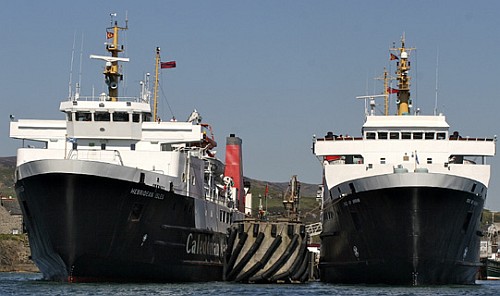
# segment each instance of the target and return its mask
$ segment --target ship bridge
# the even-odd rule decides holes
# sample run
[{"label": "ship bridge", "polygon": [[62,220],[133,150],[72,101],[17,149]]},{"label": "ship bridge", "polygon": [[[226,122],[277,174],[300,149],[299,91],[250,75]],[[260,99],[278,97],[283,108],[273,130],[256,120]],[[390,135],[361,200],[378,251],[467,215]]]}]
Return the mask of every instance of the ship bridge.
[{"label": "ship bridge", "polygon": [[128,101],[81,101],[74,100],[61,102],[60,110],[66,114],[67,124],[67,137],[83,139],[101,138],[112,139],[121,139],[140,140],[142,137],[141,123],[151,121],[151,109],[149,103]]},{"label": "ship bridge", "polygon": [[313,152],[325,166],[325,174],[329,173],[332,177],[331,181],[336,184],[363,176],[370,176],[394,173],[395,169],[402,169],[408,171],[425,170],[431,173],[438,173],[453,174],[478,180],[484,184],[489,184],[489,167],[486,163],[486,157],[495,156],[495,138],[476,138],[464,136],[457,132],[450,133],[444,116],[438,115],[436,116],[368,116],[362,130],[362,137],[338,136],[330,132],[323,138],[313,139]]}]

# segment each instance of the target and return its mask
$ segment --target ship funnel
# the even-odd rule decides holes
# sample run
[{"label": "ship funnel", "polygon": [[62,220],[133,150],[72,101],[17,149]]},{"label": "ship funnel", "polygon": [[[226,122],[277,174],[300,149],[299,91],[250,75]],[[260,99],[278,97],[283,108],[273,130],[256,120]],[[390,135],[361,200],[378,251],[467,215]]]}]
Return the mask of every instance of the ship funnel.
[{"label": "ship funnel", "polygon": [[235,186],[237,190],[236,199],[236,204],[239,211],[244,212],[245,208],[245,195],[243,177],[242,152],[242,140],[238,137],[231,133],[226,139],[225,169],[224,175],[232,178]]}]

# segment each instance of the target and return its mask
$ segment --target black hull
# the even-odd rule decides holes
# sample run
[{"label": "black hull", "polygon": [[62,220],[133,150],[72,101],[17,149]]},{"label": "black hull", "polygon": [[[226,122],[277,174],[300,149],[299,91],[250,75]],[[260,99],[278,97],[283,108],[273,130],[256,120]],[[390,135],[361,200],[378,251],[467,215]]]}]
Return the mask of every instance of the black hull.
[{"label": "black hull", "polygon": [[443,188],[421,187],[396,187],[360,192],[353,192],[340,200],[326,205],[324,216],[320,263],[320,275],[322,281],[336,283],[396,284],[404,285],[463,284],[473,284],[479,267],[480,221],[484,200],[481,194]]},{"label": "black hull", "polygon": [[222,280],[223,263],[222,258],[226,244],[226,233],[195,228],[195,202],[193,198],[139,183],[95,176],[63,173],[50,173],[36,175],[21,179],[16,184],[16,189],[23,213],[32,251],[32,257],[46,279],[62,281],[130,281],[167,282],[212,281]]}]

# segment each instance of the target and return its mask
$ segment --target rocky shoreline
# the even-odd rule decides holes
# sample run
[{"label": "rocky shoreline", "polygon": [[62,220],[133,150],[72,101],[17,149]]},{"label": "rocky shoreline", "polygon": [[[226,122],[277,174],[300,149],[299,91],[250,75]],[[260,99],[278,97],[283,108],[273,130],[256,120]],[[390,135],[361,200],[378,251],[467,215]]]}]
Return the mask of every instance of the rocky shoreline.
[{"label": "rocky shoreline", "polygon": [[0,272],[39,272],[39,270],[34,263],[30,258],[30,250],[27,235],[0,235]]}]

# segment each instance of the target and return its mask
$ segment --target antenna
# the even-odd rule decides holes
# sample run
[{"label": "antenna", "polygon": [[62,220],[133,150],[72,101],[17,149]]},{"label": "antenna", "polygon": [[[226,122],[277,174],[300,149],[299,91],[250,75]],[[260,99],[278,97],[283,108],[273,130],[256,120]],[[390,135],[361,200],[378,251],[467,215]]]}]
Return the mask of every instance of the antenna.
[{"label": "antenna", "polygon": [[73,67],[74,55],[76,39],[76,30],[74,33],[74,37],[72,50],[70,66],[70,70],[69,85],[69,94],[68,98],[71,98],[72,96],[72,77]]},{"label": "antenna", "polygon": [[118,16],[117,15],[117,13],[110,13],[110,18],[111,18],[110,22],[111,24],[111,28],[113,25],[114,17]]},{"label": "antenna", "polygon": [[126,11],[125,15],[126,13],[125,20],[125,28],[128,29],[128,11]]},{"label": "antenna", "polygon": [[437,115],[438,97],[438,75],[439,57],[439,46],[437,49],[436,66],[436,77],[435,94],[435,100],[434,115]]},{"label": "antenna", "polygon": [[82,31],[81,45],[80,52],[80,56],[79,75],[79,79],[78,83],[76,87],[75,100],[78,100],[80,95],[81,84],[82,76],[82,61],[83,51],[84,35]]}]

